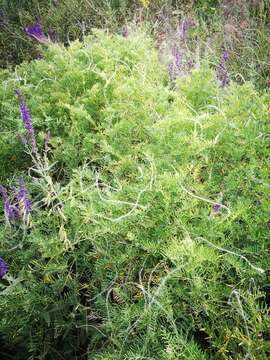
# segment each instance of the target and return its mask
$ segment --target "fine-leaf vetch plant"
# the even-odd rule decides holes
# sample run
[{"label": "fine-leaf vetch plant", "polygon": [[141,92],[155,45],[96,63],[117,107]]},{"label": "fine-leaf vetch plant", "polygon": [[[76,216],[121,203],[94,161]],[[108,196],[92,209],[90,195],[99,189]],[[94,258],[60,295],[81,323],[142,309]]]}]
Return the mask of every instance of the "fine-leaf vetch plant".
[{"label": "fine-leaf vetch plant", "polygon": [[[0,87],[2,128],[0,155],[7,166],[6,153],[19,154],[16,165],[1,174],[3,205],[0,222],[1,266],[0,295],[0,338],[11,351],[23,344],[21,358],[70,359],[82,357],[94,359],[244,359],[267,359],[269,342],[267,338],[269,307],[267,303],[268,233],[269,206],[266,201],[268,190],[267,184],[268,124],[265,120],[269,111],[267,97],[259,95],[250,82],[239,86],[231,79],[224,90],[217,78],[216,68],[204,59],[186,76],[177,76],[172,85],[168,80],[167,64],[160,61],[151,38],[129,26],[128,37],[95,30],[92,35],[67,47],[51,43],[44,50],[43,59],[20,65],[13,73],[10,69],[1,73],[2,83]],[[31,201],[31,222],[22,227],[21,217],[6,226],[6,218],[10,209],[25,210],[26,193]],[[20,189],[11,189],[20,180]],[[19,131],[21,141],[17,141]]]},{"label": "fine-leaf vetch plant", "polygon": [[[30,112],[26,105],[25,100],[19,89],[15,91],[19,100],[21,116],[27,133],[27,140],[21,132],[19,135],[20,140],[25,147],[27,152],[31,157],[34,165],[29,170],[35,173],[39,177],[35,180],[40,184],[45,196],[43,200],[45,206],[50,206],[51,203],[58,202],[54,209],[61,219],[61,223],[59,227],[59,234],[64,243],[67,248],[71,246],[68,240],[64,227],[64,222],[66,219],[63,213],[61,203],[58,198],[58,194],[49,172],[55,164],[49,165],[48,158],[48,147],[51,134],[49,129],[44,138],[44,149],[42,155],[38,149],[36,138],[33,127]],[[30,209],[30,202],[25,191],[22,178],[20,178],[20,192],[21,194],[17,202],[20,204],[20,198],[23,198],[25,203],[25,213],[29,215]]]}]

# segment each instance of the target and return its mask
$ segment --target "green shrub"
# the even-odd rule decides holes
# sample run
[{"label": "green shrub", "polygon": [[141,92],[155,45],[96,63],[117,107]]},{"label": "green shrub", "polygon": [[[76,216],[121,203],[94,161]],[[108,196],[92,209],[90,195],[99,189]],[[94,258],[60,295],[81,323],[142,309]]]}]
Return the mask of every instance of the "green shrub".
[{"label": "green shrub", "polygon": [[[215,72],[205,63],[188,77],[177,79],[176,84],[170,84],[165,65],[160,64],[152,41],[140,32],[131,33],[128,38],[96,30],[83,43],[75,42],[68,47],[53,45],[44,50],[44,58],[17,67],[16,72],[2,71],[1,76],[1,181],[9,191],[22,174],[32,201],[31,215],[6,223],[3,212],[1,216],[1,257],[9,264],[9,273],[0,281],[1,297],[0,338],[9,350],[24,344],[20,359],[73,359],[77,356],[94,359],[242,359],[267,359],[269,352],[267,305],[267,285],[269,215],[267,177],[268,115],[267,96],[259,96],[251,84],[237,85],[233,83],[223,90],[216,81]],[[14,91],[17,87],[21,89],[32,117],[40,155],[33,159],[17,139],[17,132],[24,132]],[[52,134],[48,151],[44,150],[43,138],[49,128]],[[217,212],[213,209],[217,203],[221,204]]]}]

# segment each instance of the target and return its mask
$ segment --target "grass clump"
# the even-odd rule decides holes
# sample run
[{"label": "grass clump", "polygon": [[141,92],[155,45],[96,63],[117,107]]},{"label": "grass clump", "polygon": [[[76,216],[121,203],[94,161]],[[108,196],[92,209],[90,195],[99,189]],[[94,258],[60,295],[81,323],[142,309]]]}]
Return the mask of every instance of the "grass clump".
[{"label": "grass clump", "polygon": [[[15,72],[2,71],[1,102],[1,180],[16,208],[16,199],[12,194],[12,185],[22,175],[32,204],[31,212],[7,221],[3,210],[1,217],[1,256],[8,265],[9,271],[1,281],[0,305],[3,313],[0,320],[0,335],[7,352],[20,345],[24,347],[17,358],[70,359],[77,357],[96,359],[267,359],[269,352],[267,333],[269,329],[267,272],[269,267],[267,183],[267,137],[268,95],[260,96],[249,82],[239,86],[233,82],[222,90],[216,79],[215,71],[207,62],[171,82],[165,65],[159,62],[152,40],[141,32],[131,32],[127,38],[96,30],[83,43],[74,42],[68,48],[53,44],[44,50],[44,58],[17,67]],[[16,133],[24,132],[14,91],[17,87],[21,90],[30,113],[37,140],[38,154],[20,144]],[[46,148],[44,144],[44,136],[49,128],[52,135]]]}]

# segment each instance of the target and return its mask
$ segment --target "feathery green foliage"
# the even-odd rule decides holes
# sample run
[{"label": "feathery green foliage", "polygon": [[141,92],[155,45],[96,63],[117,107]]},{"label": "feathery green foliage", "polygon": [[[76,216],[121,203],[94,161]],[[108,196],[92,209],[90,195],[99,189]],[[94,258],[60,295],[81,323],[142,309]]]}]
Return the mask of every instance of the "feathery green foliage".
[{"label": "feathery green foliage", "polygon": [[[232,82],[228,88],[221,89],[215,78],[215,71],[205,61],[188,76],[179,78],[172,87],[165,65],[160,63],[151,39],[141,32],[132,32],[128,38],[97,30],[82,43],[76,41],[68,47],[53,45],[44,50],[44,59],[22,64],[14,71],[1,71],[0,106],[1,129],[0,172],[1,181],[8,189],[23,173],[32,202],[31,217],[7,225],[2,212],[0,239],[1,255],[9,265],[9,273],[0,283],[0,339],[8,350],[23,344],[19,359],[73,359],[77,356],[92,359],[212,359],[267,359],[269,355],[269,303],[269,287],[267,276],[269,269],[269,206],[268,167],[269,95],[260,96],[249,82],[239,86]],[[20,88],[30,111],[40,150],[39,165],[35,164],[17,139],[17,133],[22,130],[17,98],[13,95],[16,88]],[[52,134],[48,152],[43,151],[43,139],[48,127]],[[223,204],[217,214],[212,211],[216,202]]]}]

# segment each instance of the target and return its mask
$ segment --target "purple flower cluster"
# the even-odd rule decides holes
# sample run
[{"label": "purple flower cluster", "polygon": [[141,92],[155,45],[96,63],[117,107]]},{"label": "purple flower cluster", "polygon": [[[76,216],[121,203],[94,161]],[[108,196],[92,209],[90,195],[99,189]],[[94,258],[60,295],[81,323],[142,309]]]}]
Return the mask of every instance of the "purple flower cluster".
[{"label": "purple flower cluster", "polygon": [[178,27],[178,31],[180,38],[182,41],[186,40],[188,31],[191,27],[195,27],[196,26],[196,22],[195,21],[190,19],[188,20],[185,19],[180,23]]},{"label": "purple flower cluster", "polygon": [[[168,65],[168,71],[171,79],[173,82],[182,70],[183,73],[183,66],[187,67],[188,71],[190,71],[193,66],[193,61],[188,61],[187,63],[188,58],[188,54],[186,52],[187,46],[185,43],[187,38],[188,30],[192,27],[196,26],[196,22],[190,19],[185,19],[178,25],[177,32],[179,37],[178,38],[178,44],[175,44],[172,50],[173,61]],[[179,39],[180,36],[180,41]]]},{"label": "purple flower cluster", "polygon": [[180,36],[181,41],[182,40],[186,39],[188,28],[189,28],[189,24],[187,20],[183,20],[179,25],[178,27],[178,31]]},{"label": "purple flower cluster", "polygon": [[7,273],[8,269],[7,265],[4,260],[0,257],[0,279],[2,279],[6,273]]},{"label": "purple flower cluster", "polygon": [[171,78],[171,80],[175,80],[181,69],[182,61],[182,55],[179,50],[175,47],[174,47],[172,51],[173,58],[173,62],[169,63],[168,67],[168,71]]},{"label": "purple flower cluster", "polygon": [[175,47],[173,50],[174,61],[176,69],[179,71],[181,67],[182,57],[182,56],[179,51],[179,49],[178,51]]},{"label": "purple flower cluster", "polygon": [[4,207],[5,215],[8,220],[12,220],[14,216],[14,208],[10,201],[8,194],[5,188],[1,185],[0,186],[0,195],[2,196],[4,204]]},{"label": "purple flower cluster", "polygon": [[[25,99],[18,88],[15,92],[19,99],[20,110],[22,118],[26,131],[27,131],[28,139],[21,133],[18,134],[19,139],[22,144],[27,147],[29,145],[30,145],[32,150],[32,154],[34,155],[36,160],[40,159],[40,157],[38,151],[37,144],[33,128],[32,123],[31,117],[28,109],[25,103]],[[48,130],[44,139],[45,150],[47,153],[48,149],[48,145],[50,138],[51,135],[50,130]]]},{"label": "purple flower cluster", "polygon": [[212,213],[215,215],[217,215],[220,211],[222,207],[223,206],[219,203],[215,203],[212,207]]},{"label": "purple flower cluster", "polygon": [[53,42],[59,42],[59,34],[58,32],[51,29],[49,29],[48,34],[48,38],[44,33],[42,27],[40,24],[41,23],[36,22],[24,28],[25,33],[29,36],[34,38],[41,43],[48,45],[50,41]]},{"label": "purple flower cluster", "polygon": [[45,35],[40,24],[37,22],[36,22],[24,28],[25,33],[29,36],[34,38],[39,41],[39,42],[44,44],[48,44],[49,40],[48,39]]},{"label": "purple flower cluster", "polygon": [[224,88],[225,88],[225,86],[229,84],[229,77],[228,72],[226,69],[225,64],[229,57],[229,53],[227,49],[225,49],[222,56],[219,64],[216,71],[216,77],[219,82],[221,87]]},{"label": "purple flower cluster", "polygon": [[[24,125],[27,132],[30,143],[31,143],[32,151],[35,154],[37,154],[37,148],[35,136],[33,129],[31,117],[28,109],[25,103],[25,99],[18,88],[15,92],[19,99],[20,109],[21,114]],[[19,134],[20,141],[25,145],[27,144],[27,141],[23,135],[24,134]]]},{"label": "purple flower cluster", "polygon": [[38,23],[34,23],[30,25],[24,29],[26,33],[30,36],[42,37],[44,35],[43,32],[41,25]]},{"label": "purple flower cluster", "polygon": [[0,194],[3,198],[4,204],[5,215],[8,221],[13,221],[14,217],[19,218],[29,214],[31,210],[31,205],[30,200],[25,187],[24,181],[22,177],[20,177],[19,180],[19,190],[17,191],[16,187],[12,187],[13,194],[15,202],[13,205],[9,197],[6,189],[1,185],[0,186]]}]

